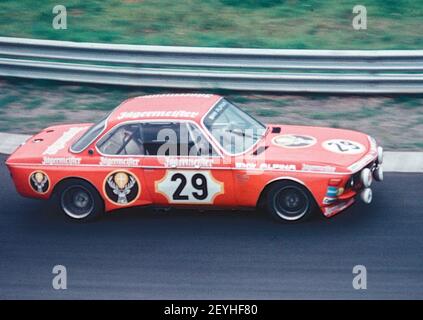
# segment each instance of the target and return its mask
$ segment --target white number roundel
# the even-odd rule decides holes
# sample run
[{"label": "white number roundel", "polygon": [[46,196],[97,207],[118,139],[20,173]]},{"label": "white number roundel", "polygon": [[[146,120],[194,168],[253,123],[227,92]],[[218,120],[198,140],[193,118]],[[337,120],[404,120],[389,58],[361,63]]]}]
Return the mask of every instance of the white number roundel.
[{"label": "white number roundel", "polygon": [[327,140],[322,143],[322,146],[327,150],[336,153],[353,155],[354,154],[359,154],[364,152],[365,148],[363,145],[357,142],[349,140],[343,139],[333,139],[331,140]]},{"label": "white number roundel", "polygon": [[212,204],[217,196],[225,191],[223,182],[217,181],[208,170],[201,171],[183,170],[168,170],[165,175],[160,181],[156,181],[156,192],[162,194],[167,198],[169,203],[175,203]]}]

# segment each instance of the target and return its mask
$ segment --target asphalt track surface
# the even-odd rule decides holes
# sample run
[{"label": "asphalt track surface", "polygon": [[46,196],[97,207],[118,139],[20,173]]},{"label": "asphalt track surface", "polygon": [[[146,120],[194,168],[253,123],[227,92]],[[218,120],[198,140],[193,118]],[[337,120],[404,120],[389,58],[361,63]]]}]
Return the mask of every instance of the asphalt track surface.
[{"label": "asphalt track surface", "polygon": [[[359,299],[379,298],[384,299],[423,299],[423,174],[386,174],[385,182],[374,187],[374,202],[369,206],[359,203],[332,219],[316,218],[302,224],[288,225],[276,223],[260,212],[206,212],[173,210],[167,213],[158,213],[137,209],[128,209],[110,214],[99,221],[87,224],[72,223],[59,216],[48,202],[22,198],[16,193],[1,156],[0,163],[0,299],[36,299],[40,298],[59,299],[128,299],[342,299],[346,298]],[[52,267],[59,264],[67,267],[68,289],[57,291],[52,288]],[[352,270],[355,265],[364,265],[367,269],[367,290],[354,290],[352,286]]]}]

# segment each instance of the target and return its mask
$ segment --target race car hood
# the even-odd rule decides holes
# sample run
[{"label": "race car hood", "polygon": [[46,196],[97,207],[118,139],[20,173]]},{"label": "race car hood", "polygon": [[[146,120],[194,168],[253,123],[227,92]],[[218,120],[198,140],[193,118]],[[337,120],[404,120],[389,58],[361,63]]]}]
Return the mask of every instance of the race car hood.
[{"label": "race car hood", "polygon": [[41,164],[51,158],[61,157],[62,158],[73,157],[68,148],[92,125],[90,124],[72,124],[68,125],[63,125],[48,127],[37,134],[31,137],[24,143],[18,147],[6,161],[6,165],[21,164]]},{"label": "race car hood", "polygon": [[269,163],[275,163],[294,164],[298,170],[305,169],[312,171],[314,169],[331,172],[340,171],[350,172],[361,168],[355,168],[355,166],[359,166],[363,167],[377,156],[377,148],[374,139],[367,135],[356,131],[330,128],[321,127],[276,125],[270,125],[269,132],[265,138],[265,161]]}]

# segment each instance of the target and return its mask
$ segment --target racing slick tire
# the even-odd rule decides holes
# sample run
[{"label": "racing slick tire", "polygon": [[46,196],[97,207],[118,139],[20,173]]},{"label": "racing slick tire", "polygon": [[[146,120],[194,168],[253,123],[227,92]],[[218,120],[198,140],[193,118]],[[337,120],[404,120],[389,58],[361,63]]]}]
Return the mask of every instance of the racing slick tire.
[{"label": "racing slick tire", "polygon": [[60,210],[66,217],[74,221],[83,222],[93,221],[104,213],[104,202],[97,190],[87,181],[80,179],[69,179],[64,181],[58,186],[56,194]]},{"label": "racing slick tire", "polygon": [[315,208],[315,202],[311,194],[305,187],[298,183],[291,181],[279,181],[281,182],[276,182],[271,185],[266,197],[267,209],[268,212],[272,217],[281,222],[292,223],[308,219],[312,214]]}]

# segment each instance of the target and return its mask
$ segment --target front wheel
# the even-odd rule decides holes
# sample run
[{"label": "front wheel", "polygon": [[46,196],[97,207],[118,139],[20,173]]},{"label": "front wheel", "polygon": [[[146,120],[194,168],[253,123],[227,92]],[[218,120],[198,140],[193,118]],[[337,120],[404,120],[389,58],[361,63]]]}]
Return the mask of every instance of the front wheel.
[{"label": "front wheel", "polygon": [[303,186],[297,183],[289,181],[281,181],[273,184],[267,194],[267,211],[275,218],[280,221],[287,222],[294,222],[307,219],[310,216],[314,209],[314,202],[308,190]]},{"label": "front wheel", "polygon": [[92,220],[99,217],[104,211],[104,204],[97,190],[89,183],[83,180],[75,179],[71,179],[66,181],[65,181],[59,186],[57,194],[61,211],[70,219],[83,222]]}]

